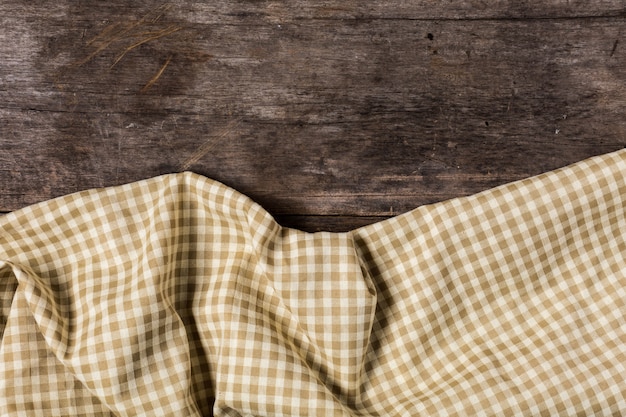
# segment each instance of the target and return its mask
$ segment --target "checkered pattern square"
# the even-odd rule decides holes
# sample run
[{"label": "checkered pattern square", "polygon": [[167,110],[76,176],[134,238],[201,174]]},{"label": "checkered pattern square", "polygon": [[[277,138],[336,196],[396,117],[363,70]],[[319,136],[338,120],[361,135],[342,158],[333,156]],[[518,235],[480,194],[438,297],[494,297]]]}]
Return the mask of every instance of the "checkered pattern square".
[{"label": "checkered pattern square", "polygon": [[263,208],[229,187],[192,173],[170,174],[122,186],[81,192],[27,207],[0,218],[0,415],[7,416],[508,416],[626,415],[626,154],[625,150],[588,159],[561,169],[469,196],[431,205],[346,233],[307,233],[279,226]]}]

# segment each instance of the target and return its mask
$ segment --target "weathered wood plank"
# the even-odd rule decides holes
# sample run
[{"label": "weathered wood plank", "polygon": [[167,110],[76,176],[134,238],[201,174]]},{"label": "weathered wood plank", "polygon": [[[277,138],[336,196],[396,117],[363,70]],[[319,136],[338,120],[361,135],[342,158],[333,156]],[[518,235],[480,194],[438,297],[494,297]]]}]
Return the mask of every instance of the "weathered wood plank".
[{"label": "weathered wood plank", "polygon": [[52,197],[87,188],[111,185],[188,169],[212,177],[247,194],[291,225],[316,230],[323,227],[339,230],[409,210],[415,206],[475,192],[626,146],[626,69],[621,2],[606,1],[589,4],[553,0],[541,3],[528,1],[514,7],[508,2],[349,2],[296,3],[292,6],[266,1],[198,3],[181,2],[171,7],[150,7],[149,3],[59,2],[43,9],[18,1],[0,3],[0,132],[0,210],[8,211]]},{"label": "weathered wood plank", "polygon": [[614,0],[585,1],[559,0],[542,1],[538,0],[511,1],[489,0],[445,0],[441,1],[423,0],[400,0],[360,2],[335,0],[313,2],[300,1],[288,2],[266,1],[242,1],[228,4],[223,2],[206,3],[197,2],[190,5],[187,19],[193,21],[204,21],[207,15],[226,17],[261,17],[271,22],[278,23],[304,19],[398,19],[431,20],[501,19],[604,17],[624,16],[625,7],[622,2]]},{"label": "weathered wood plank", "polygon": [[315,216],[288,215],[284,216],[275,216],[275,218],[282,226],[291,227],[310,232],[324,231],[331,230],[337,232],[345,232],[380,221],[387,219],[387,216]]},{"label": "weathered wood plank", "polygon": [[[246,18],[274,23],[311,19],[401,19],[424,20],[510,19],[577,18],[598,17],[621,17],[626,13],[626,7],[621,0],[596,0],[592,2],[580,0],[522,0],[518,1],[486,0],[396,0],[363,2],[348,0],[300,1],[284,2],[269,0],[236,0],[227,2],[221,1],[213,2],[185,1],[175,2],[176,7],[168,10],[169,15],[186,22],[228,24],[239,24]],[[21,19],[34,20],[72,16],[74,21],[93,22],[99,20],[122,19],[163,8],[164,2],[118,0],[106,2],[87,1],[79,2],[68,1],[44,2],[13,0],[0,3],[0,11],[5,15],[16,15]]]}]

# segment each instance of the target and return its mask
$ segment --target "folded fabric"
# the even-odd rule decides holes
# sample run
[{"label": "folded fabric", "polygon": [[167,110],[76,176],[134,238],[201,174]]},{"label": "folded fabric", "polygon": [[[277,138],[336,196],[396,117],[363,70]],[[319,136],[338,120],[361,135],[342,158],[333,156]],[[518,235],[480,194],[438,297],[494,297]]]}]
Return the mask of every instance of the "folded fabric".
[{"label": "folded fabric", "polygon": [[421,207],[396,217],[345,233],[308,233],[279,226],[265,210],[245,196],[217,182],[192,173],[172,174],[121,186],[76,193],[21,209],[0,218],[0,414],[4,416],[482,416],[626,415],[626,149],[470,196]]}]

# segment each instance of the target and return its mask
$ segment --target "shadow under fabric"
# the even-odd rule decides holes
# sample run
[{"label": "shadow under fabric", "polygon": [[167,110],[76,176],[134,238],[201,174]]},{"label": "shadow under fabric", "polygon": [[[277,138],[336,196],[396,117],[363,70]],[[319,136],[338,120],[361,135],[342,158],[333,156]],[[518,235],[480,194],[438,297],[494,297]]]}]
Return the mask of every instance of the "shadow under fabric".
[{"label": "shadow under fabric", "polygon": [[192,173],[172,174],[121,186],[81,192],[27,207],[0,218],[0,414],[12,416],[415,416],[520,415],[626,415],[626,149],[583,161],[567,167],[470,196],[421,207],[396,217],[345,233],[307,233],[279,226],[265,210],[245,196],[221,184]]}]

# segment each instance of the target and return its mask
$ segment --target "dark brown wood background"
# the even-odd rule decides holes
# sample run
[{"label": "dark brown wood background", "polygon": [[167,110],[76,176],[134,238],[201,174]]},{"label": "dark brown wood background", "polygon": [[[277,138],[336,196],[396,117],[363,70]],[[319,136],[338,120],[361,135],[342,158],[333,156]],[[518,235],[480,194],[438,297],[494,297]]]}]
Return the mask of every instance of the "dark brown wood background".
[{"label": "dark brown wood background", "polygon": [[0,213],[86,188],[114,185],[188,169],[225,183],[259,202],[284,225],[310,230],[344,231],[409,210],[419,205],[465,195],[572,163],[590,156],[623,148],[626,144],[626,4],[617,0],[488,0],[290,1],[244,0],[201,2],[181,1],[170,4],[147,1],[48,1],[2,0],[0,10]]}]

